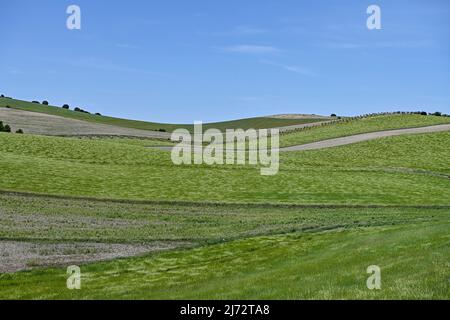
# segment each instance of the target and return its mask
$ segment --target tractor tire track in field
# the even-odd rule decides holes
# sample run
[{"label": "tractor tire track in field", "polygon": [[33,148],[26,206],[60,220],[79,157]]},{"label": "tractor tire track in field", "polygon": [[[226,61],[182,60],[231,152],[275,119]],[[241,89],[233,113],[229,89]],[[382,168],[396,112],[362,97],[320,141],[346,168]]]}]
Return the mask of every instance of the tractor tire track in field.
[{"label": "tractor tire track in field", "polygon": [[417,205],[413,204],[409,205],[399,204],[302,204],[265,202],[267,203],[237,202],[225,202],[203,201],[164,200],[148,200],[126,199],[102,198],[64,195],[17,191],[5,190],[0,189],[0,201],[2,196],[15,196],[17,197],[60,200],[69,200],[85,202],[88,201],[95,203],[125,204],[156,205],[187,206],[194,206],[198,208],[206,207],[223,208],[240,208],[244,207],[249,209],[262,208],[284,208],[307,209],[336,209],[343,208],[366,209],[389,208],[434,209],[450,209],[450,205]]}]

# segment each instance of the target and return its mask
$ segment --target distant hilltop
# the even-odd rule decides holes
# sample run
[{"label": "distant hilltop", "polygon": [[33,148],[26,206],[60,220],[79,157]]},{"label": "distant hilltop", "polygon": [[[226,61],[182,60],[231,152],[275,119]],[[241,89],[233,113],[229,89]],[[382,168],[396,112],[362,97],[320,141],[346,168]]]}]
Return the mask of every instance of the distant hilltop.
[{"label": "distant hilltop", "polygon": [[312,119],[316,118],[321,119],[327,119],[331,117],[313,114],[279,114],[277,115],[272,115],[268,116],[269,118],[286,119]]}]

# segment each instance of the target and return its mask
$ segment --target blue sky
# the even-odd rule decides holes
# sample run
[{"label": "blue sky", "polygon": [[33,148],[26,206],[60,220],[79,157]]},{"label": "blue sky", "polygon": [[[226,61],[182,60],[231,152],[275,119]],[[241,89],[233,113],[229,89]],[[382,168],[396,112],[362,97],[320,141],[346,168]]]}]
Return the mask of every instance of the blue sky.
[{"label": "blue sky", "polygon": [[[421,109],[450,113],[450,0],[416,1],[412,0],[380,1],[324,1],[249,0],[131,1],[78,0],[6,1],[0,2],[0,93],[27,100],[49,100],[52,104],[61,105],[65,103],[108,115],[162,122],[190,123],[195,120],[212,121],[282,113],[308,113],[348,115],[382,111]],[[82,15],[82,30],[66,29],[66,8],[72,4],[80,5]],[[380,5],[382,15],[382,30],[367,30],[367,7],[372,4]]]}]

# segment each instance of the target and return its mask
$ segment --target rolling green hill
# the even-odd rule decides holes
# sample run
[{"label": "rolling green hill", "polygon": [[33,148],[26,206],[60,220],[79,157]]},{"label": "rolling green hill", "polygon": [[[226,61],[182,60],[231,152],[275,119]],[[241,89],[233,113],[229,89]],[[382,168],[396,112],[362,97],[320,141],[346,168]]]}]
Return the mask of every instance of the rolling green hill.
[{"label": "rolling green hill", "polygon": [[[174,165],[168,152],[147,148],[150,144],[165,145],[164,141],[110,137],[70,138],[0,133],[0,248],[5,251],[0,258],[12,262],[12,273],[0,273],[0,299],[311,299],[448,299],[448,231],[450,220],[450,132],[396,136],[326,149],[280,154],[280,172],[275,176],[261,176],[257,166],[240,166]],[[449,118],[412,115],[386,115],[346,121],[280,135],[283,146],[373,131],[449,123]],[[65,261],[75,261],[82,269],[82,291],[69,291],[66,287]],[[95,116],[22,102],[17,108],[42,108],[46,112],[69,112],[71,117],[88,117],[90,121],[117,121],[125,126],[136,124],[125,120]],[[372,291],[366,288],[367,266],[380,265],[382,272],[382,290]],[[102,251],[113,245],[129,246],[128,258],[99,262]],[[134,257],[137,246],[151,248]],[[19,272],[21,264],[34,270]],[[139,126],[161,125],[137,122]]]},{"label": "rolling green hill", "polygon": [[299,145],[318,141],[335,138],[365,133],[388,130],[421,127],[450,123],[450,117],[446,117],[429,115],[425,116],[412,114],[393,114],[391,115],[381,115],[355,119],[348,119],[345,121],[333,123],[325,125],[312,127],[298,131],[291,132],[281,135],[280,140],[280,146],[285,147],[295,145]]},{"label": "rolling green hill", "polygon": [[261,176],[255,166],[215,166],[199,165],[177,166],[172,163],[170,153],[149,149],[142,146],[103,141],[7,134],[0,133],[0,189],[87,197],[133,199],[252,203],[339,204],[449,204],[450,194],[449,182],[450,132],[392,137],[337,148],[280,154],[280,172],[274,177]]},{"label": "rolling green hill", "polygon": [[[74,119],[97,123],[113,125],[121,127],[145,130],[157,131],[161,129],[170,132],[178,128],[185,128],[193,132],[193,124],[172,124],[158,123],[142,121],[123,119],[105,116],[101,116],[68,110],[64,109],[60,107],[50,106],[28,102],[20,100],[5,98],[0,98],[0,107],[8,106],[11,108],[21,110],[41,113]],[[300,124],[324,121],[324,118],[298,119],[284,119],[264,117],[258,117],[254,118],[242,119],[231,121],[209,123],[203,125],[204,131],[210,128],[214,128],[222,130],[236,128],[247,129],[252,128],[257,129],[296,125]]]}]

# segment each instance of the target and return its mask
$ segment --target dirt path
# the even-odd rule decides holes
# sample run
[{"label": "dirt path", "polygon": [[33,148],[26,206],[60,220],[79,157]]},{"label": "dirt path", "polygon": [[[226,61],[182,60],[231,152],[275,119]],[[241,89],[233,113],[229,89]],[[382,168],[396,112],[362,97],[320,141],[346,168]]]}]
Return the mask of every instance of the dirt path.
[{"label": "dirt path", "polygon": [[312,150],[327,148],[351,144],[375,139],[386,137],[402,135],[407,134],[412,134],[429,133],[446,131],[450,131],[450,124],[442,124],[444,125],[439,125],[416,128],[412,128],[392,130],[368,133],[361,134],[344,137],[325,140],[306,144],[287,147],[279,149],[283,152],[294,151]]},{"label": "dirt path", "polygon": [[[391,130],[367,133],[360,134],[344,137],[329,139],[311,143],[280,148],[280,152],[289,152],[296,151],[313,150],[334,147],[356,143],[386,137],[408,134],[417,134],[450,131],[450,124],[442,124],[444,125],[439,125],[416,128],[411,128]],[[167,151],[171,151],[173,147],[149,147],[149,148]],[[197,151],[201,152],[202,148]]]}]

